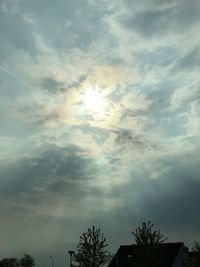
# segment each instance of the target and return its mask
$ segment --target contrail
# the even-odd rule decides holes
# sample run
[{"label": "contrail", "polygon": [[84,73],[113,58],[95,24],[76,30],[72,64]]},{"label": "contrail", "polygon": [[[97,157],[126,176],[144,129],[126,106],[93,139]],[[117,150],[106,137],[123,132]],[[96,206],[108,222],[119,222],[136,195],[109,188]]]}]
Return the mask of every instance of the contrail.
[{"label": "contrail", "polygon": [[27,87],[27,86],[31,89],[33,89],[33,87],[32,87],[27,83],[16,75],[10,71],[6,69],[6,68],[1,65],[0,66],[1,71],[2,70],[14,78]]}]

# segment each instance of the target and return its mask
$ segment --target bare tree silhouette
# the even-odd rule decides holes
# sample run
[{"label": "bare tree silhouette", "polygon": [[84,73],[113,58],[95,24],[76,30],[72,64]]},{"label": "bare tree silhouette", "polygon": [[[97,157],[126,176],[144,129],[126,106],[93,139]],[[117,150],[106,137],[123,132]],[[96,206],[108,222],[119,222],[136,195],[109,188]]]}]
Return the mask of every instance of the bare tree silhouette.
[{"label": "bare tree silhouette", "polygon": [[73,255],[73,261],[78,265],[73,265],[75,266],[88,267],[98,267],[102,266],[107,263],[110,259],[110,253],[105,249],[108,245],[106,242],[106,237],[105,239],[104,234],[101,233],[101,229],[96,229],[94,225],[91,229],[90,227],[87,232],[83,233],[80,237],[79,243],[77,247],[78,251]]},{"label": "bare tree silhouette", "polygon": [[138,245],[144,245],[157,244],[165,242],[168,238],[163,236],[160,232],[160,230],[153,230],[154,224],[152,224],[150,220],[147,223],[145,222],[142,223],[142,227],[139,227],[135,229],[132,233],[135,238],[135,243]]}]

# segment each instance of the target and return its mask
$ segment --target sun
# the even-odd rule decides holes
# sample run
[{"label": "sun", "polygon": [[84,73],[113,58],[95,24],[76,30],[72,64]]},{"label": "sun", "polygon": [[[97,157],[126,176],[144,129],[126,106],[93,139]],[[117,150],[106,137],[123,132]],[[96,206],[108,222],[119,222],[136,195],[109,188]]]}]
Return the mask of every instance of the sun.
[{"label": "sun", "polygon": [[84,105],[90,112],[97,113],[101,111],[105,108],[105,102],[103,94],[99,91],[98,90],[94,90],[90,89],[83,95],[83,101]]}]

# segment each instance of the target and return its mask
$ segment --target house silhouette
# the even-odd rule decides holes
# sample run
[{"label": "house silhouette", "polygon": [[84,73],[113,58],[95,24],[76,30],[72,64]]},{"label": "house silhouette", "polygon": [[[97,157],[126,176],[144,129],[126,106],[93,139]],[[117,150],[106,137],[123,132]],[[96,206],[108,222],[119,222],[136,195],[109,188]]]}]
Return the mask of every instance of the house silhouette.
[{"label": "house silhouette", "polygon": [[184,267],[185,263],[188,258],[188,248],[181,242],[174,243],[162,243],[154,245],[128,245],[120,246],[118,250],[112,259],[108,266],[109,267]]}]

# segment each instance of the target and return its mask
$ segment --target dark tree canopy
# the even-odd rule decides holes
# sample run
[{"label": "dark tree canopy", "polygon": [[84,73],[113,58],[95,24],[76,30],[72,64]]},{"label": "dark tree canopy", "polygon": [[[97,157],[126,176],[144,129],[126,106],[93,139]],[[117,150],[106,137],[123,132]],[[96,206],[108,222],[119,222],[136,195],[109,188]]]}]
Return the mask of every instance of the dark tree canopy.
[{"label": "dark tree canopy", "polygon": [[33,267],[35,264],[34,258],[28,254],[24,254],[24,257],[20,259],[20,263],[22,267]]},{"label": "dark tree canopy", "polygon": [[143,222],[141,227],[136,228],[132,233],[135,238],[135,242],[137,246],[134,266],[139,267],[163,267],[168,260],[168,258],[164,255],[159,246],[160,243],[162,243],[167,240],[160,232],[160,230],[153,230],[154,224],[151,223],[151,221],[146,222]]},{"label": "dark tree canopy", "polygon": [[2,258],[4,259],[0,260],[0,267],[20,267],[20,263],[18,259],[16,258]]},{"label": "dark tree canopy", "polygon": [[148,223],[144,222],[142,223],[142,227],[139,227],[135,229],[132,233],[135,238],[135,243],[138,245],[150,245],[162,243],[168,239],[169,238],[164,237],[160,232],[160,230],[153,230],[154,224],[151,223],[151,221],[146,222]]},{"label": "dark tree canopy", "polygon": [[101,229],[97,229],[93,226],[92,228],[89,228],[87,232],[83,233],[81,237],[80,238],[79,243],[77,247],[78,248],[77,252],[73,254],[73,260],[76,265],[73,266],[90,267],[98,267],[102,266],[106,263],[108,262],[110,254],[106,249],[107,245],[106,243],[106,239],[102,233],[101,235]]},{"label": "dark tree canopy", "polygon": [[24,257],[19,260],[20,259],[14,258],[4,258],[1,260],[0,261],[0,267],[33,267],[35,264],[34,258],[28,254],[24,254]]},{"label": "dark tree canopy", "polygon": [[188,260],[186,264],[187,267],[199,267],[200,265],[200,242],[195,241],[197,242],[194,243],[194,246],[192,248],[192,252],[190,252],[190,254],[188,255],[190,255]]}]

